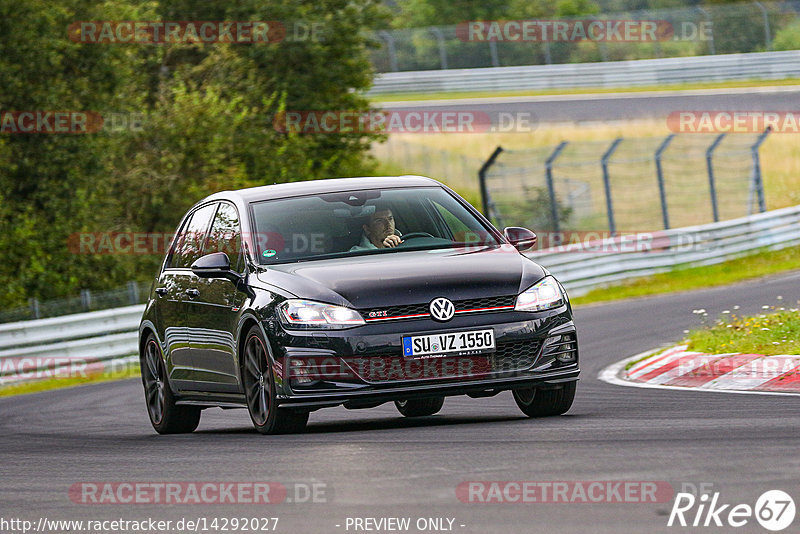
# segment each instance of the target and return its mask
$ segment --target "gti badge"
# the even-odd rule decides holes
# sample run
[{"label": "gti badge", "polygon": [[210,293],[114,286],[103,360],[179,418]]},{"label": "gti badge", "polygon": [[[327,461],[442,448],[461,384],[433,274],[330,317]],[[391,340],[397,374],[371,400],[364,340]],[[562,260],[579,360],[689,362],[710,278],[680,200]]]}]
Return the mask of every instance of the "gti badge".
[{"label": "gti badge", "polygon": [[454,316],[455,311],[455,307],[452,301],[444,297],[440,297],[435,299],[430,303],[429,310],[432,317],[434,319],[441,322],[448,321]]}]

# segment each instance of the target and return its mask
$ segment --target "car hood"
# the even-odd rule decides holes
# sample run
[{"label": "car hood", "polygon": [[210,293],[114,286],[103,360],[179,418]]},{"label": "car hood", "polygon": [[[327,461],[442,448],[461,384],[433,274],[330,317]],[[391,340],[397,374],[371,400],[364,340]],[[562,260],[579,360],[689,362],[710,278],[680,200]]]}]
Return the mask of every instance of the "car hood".
[{"label": "car hood", "polygon": [[297,297],[364,309],[377,307],[426,303],[434,298],[442,296],[455,300],[519,294],[548,273],[540,266],[523,256],[509,245],[477,250],[447,249],[395,252],[352,257],[273,265],[256,274],[260,282]]}]

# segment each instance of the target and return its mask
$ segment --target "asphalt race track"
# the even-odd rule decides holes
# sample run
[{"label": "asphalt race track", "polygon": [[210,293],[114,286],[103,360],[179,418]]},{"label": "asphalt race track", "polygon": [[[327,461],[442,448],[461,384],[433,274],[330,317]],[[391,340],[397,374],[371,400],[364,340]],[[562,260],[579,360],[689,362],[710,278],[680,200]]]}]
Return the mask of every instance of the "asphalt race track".
[{"label": "asphalt race track", "polygon": [[[231,517],[279,517],[278,532],[294,533],[355,532],[345,529],[347,517],[411,517],[454,518],[453,531],[468,533],[573,532],[662,532],[710,530],[665,526],[672,503],[472,504],[458,501],[455,488],[463,481],[590,481],[594,480],[667,481],[679,492],[682,484],[712,483],[722,502],[753,504],[766,490],[781,489],[800,499],[800,457],[797,452],[800,423],[800,397],[642,389],[609,385],[595,378],[603,367],[631,355],[680,338],[684,330],[701,322],[691,310],[704,307],[711,317],[738,304],[742,313],[757,313],[763,305],[794,306],[800,297],[800,272],[723,288],[581,308],[576,312],[583,372],[575,405],[566,416],[539,420],[524,419],[508,392],[489,399],[449,398],[440,414],[423,420],[403,420],[391,404],[368,410],[329,409],[312,413],[307,434],[270,437],[255,433],[244,410],[204,412],[199,430],[190,436],[157,436],[148,422],[138,380],[101,384],[0,400],[0,460],[2,467],[0,517],[30,519],[163,519]],[[67,492],[73,484],[88,481],[271,481],[283,483],[325,483],[325,502],[264,505],[163,505],[141,504],[88,505],[72,503]],[[753,520],[738,532],[766,532]]]},{"label": "asphalt race track", "polygon": [[511,114],[529,113],[538,123],[559,122],[606,121],[653,118],[663,120],[672,112],[689,111],[791,111],[796,109],[800,91],[798,86],[777,87],[640,92],[538,96],[528,97],[497,97],[473,99],[436,100],[413,102],[380,103],[384,109],[415,111],[426,110],[483,112],[493,117],[502,112]]}]

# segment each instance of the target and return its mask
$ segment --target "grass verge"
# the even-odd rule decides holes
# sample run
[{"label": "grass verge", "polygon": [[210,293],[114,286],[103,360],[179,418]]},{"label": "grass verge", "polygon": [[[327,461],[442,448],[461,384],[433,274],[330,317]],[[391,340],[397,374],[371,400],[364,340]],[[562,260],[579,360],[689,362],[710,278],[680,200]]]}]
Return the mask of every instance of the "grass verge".
[{"label": "grass verge", "polygon": [[714,265],[697,267],[684,267],[668,272],[646,277],[637,278],[621,284],[593,290],[584,295],[572,299],[573,305],[578,306],[593,303],[612,301],[636,297],[714,287],[797,269],[800,269],[800,247],[789,247],[778,251],[764,251]]},{"label": "grass verge", "polygon": [[727,311],[711,326],[701,329],[691,331],[688,336],[688,344],[689,350],[712,353],[725,352],[732,352],[769,355],[800,354],[800,314],[797,309],[790,309],[770,307],[771,312],[749,317],[739,317],[734,313]]},{"label": "grass verge", "polygon": [[791,78],[781,80],[749,80],[714,82],[701,82],[681,84],[613,88],[597,87],[591,87],[510,91],[442,92],[420,94],[416,93],[405,93],[377,95],[371,98],[372,103],[377,104],[384,102],[464,99],[471,98],[542,96],[554,95],[577,94],[635,93],[640,92],[693,90],[700,89],[720,89],[800,85],[800,78]]}]

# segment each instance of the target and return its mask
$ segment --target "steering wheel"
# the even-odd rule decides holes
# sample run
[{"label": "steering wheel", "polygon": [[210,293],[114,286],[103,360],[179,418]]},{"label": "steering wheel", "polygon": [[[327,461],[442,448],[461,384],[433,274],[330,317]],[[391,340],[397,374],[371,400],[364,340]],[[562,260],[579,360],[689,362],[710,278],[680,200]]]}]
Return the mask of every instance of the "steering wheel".
[{"label": "steering wheel", "polygon": [[405,241],[409,239],[419,238],[424,237],[432,238],[434,237],[430,234],[426,232],[410,232],[412,233],[408,233],[401,236],[402,240]]}]

